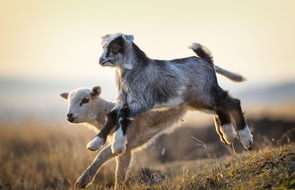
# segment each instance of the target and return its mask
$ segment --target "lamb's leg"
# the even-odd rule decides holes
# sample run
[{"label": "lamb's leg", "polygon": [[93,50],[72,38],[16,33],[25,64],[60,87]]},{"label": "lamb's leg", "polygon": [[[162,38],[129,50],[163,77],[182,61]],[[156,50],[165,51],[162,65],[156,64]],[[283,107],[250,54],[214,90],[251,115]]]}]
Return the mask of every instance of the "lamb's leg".
[{"label": "lamb's leg", "polygon": [[87,148],[90,150],[94,151],[99,150],[102,145],[106,142],[107,137],[111,131],[114,127],[116,123],[117,117],[117,110],[115,109],[111,111],[111,112],[107,114],[107,121],[103,128],[102,129],[94,139],[87,144]]},{"label": "lamb's leg", "polygon": [[120,187],[122,184],[123,186],[125,181],[128,177],[129,167],[132,156],[132,155],[131,151],[125,151],[125,152],[117,157],[116,156],[116,161],[115,184],[115,188],[113,189],[120,189]]},{"label": "lamb's leg", "polygon": [[94,160],[90,165],[82,174],[78,179],[75,184],[77,187],[84,188],[92,181],[97,171],[100,167],[103,164],[110,159],[114,157],[113,153],[112,155],[111,144],[100,151],[98,155],[96,156]]}]

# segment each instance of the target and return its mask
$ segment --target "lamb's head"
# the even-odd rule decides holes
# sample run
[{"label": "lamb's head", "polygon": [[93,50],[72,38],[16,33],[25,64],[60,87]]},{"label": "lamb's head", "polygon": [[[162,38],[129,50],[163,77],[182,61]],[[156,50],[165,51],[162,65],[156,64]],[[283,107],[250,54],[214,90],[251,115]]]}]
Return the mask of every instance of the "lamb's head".
[{"label": "lamb's head", "polygon": [[94,106],[98,106],[97,101],[98,103],[98,97],[101,93],[101,87],[97,86],[96,86],[92,89],[80,88],[73,91],[69,93],[61,93],[60,96],[67,100],[68,100],[67,120],[72,123],[78,123],[91,122],[91,120],[95,119],[96,115],[96,113],[94,113]]},{"label": "lamb's head", "polygon": [[133,35],[126,35],[119,33],[115,34],[108,34],[102,37],[102,42],[103,52],[99,60],[100,65],[104,66],[115,67],[130,69],[132,68],[132,62],[130,62],[130,55],[129,55],[132,49],[132,46],[134,38]]}]

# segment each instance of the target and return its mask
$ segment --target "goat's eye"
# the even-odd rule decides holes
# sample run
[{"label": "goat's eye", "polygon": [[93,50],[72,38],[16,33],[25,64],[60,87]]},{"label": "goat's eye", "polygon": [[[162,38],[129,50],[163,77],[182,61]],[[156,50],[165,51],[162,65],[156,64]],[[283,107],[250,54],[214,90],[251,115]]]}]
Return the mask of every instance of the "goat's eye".
[{"label": "goat's eye", "polygon": [[89,99],[87,98],[83,98],[80,104],[81,107],[84,103],[85,104],[89,102]]},{"label": "goat's eye", "polygon": [[120,46],[113,46],[112,48],[112,52],[113,54],[117,54],[121,48]]}]

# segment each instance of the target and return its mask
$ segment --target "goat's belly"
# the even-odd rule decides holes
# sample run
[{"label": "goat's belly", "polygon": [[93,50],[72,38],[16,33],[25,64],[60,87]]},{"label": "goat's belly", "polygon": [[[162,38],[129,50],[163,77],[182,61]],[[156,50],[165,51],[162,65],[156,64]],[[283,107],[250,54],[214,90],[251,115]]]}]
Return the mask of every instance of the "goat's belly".
[{"label": "goat's belly", "polygon": [[216,114],[216,111],[209,109],[197,109],[193,107],[189,107],[188,110],[189,111],[196,111],[201,112],[212,115]]},{"label": "goat's belly", "polygon": [[175,98],[171,98],[166,102],[154,104],[156,105],[152,108],[155,109],[166,109],[172,107],[178,106],[183,103],[184,103],[184,100],[180,97],[173,97]]},{"label": "goat's belly", "polygon": [[216,108],[213,107],[200,102],[192,102],[188,104],[189,111],[199,111],[210,114],[216,114]]}]

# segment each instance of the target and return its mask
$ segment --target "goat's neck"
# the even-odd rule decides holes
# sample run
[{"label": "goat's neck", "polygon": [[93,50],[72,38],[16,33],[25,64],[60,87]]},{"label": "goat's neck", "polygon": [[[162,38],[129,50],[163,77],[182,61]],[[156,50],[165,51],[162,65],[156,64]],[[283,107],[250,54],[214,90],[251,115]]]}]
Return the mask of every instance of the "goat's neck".
[{"label": "goat's neck", "polygon": [[125,61],[124,61],[125,63],[119,67],[120,72],[119,75],[122,78],[124,78],[124,75],[134,71],[135,70],[140,70],[141,68],[146,66],[149,61],[150,63],[152,59],[151,59],[134,43],[132,43],[132,45],[127,53],[127,55]]},{"label": "goat's neck", "polygon": [[93,110],[92,115],[92,121],[90,123],[95,125],[96,126],[101,129],[102,127],[105,123],[106,119],[105,120],[107,113],[108,113],[115,107],[115,103],[107,101],[99,97],[97,103],[93,105],[92,110]]}]

